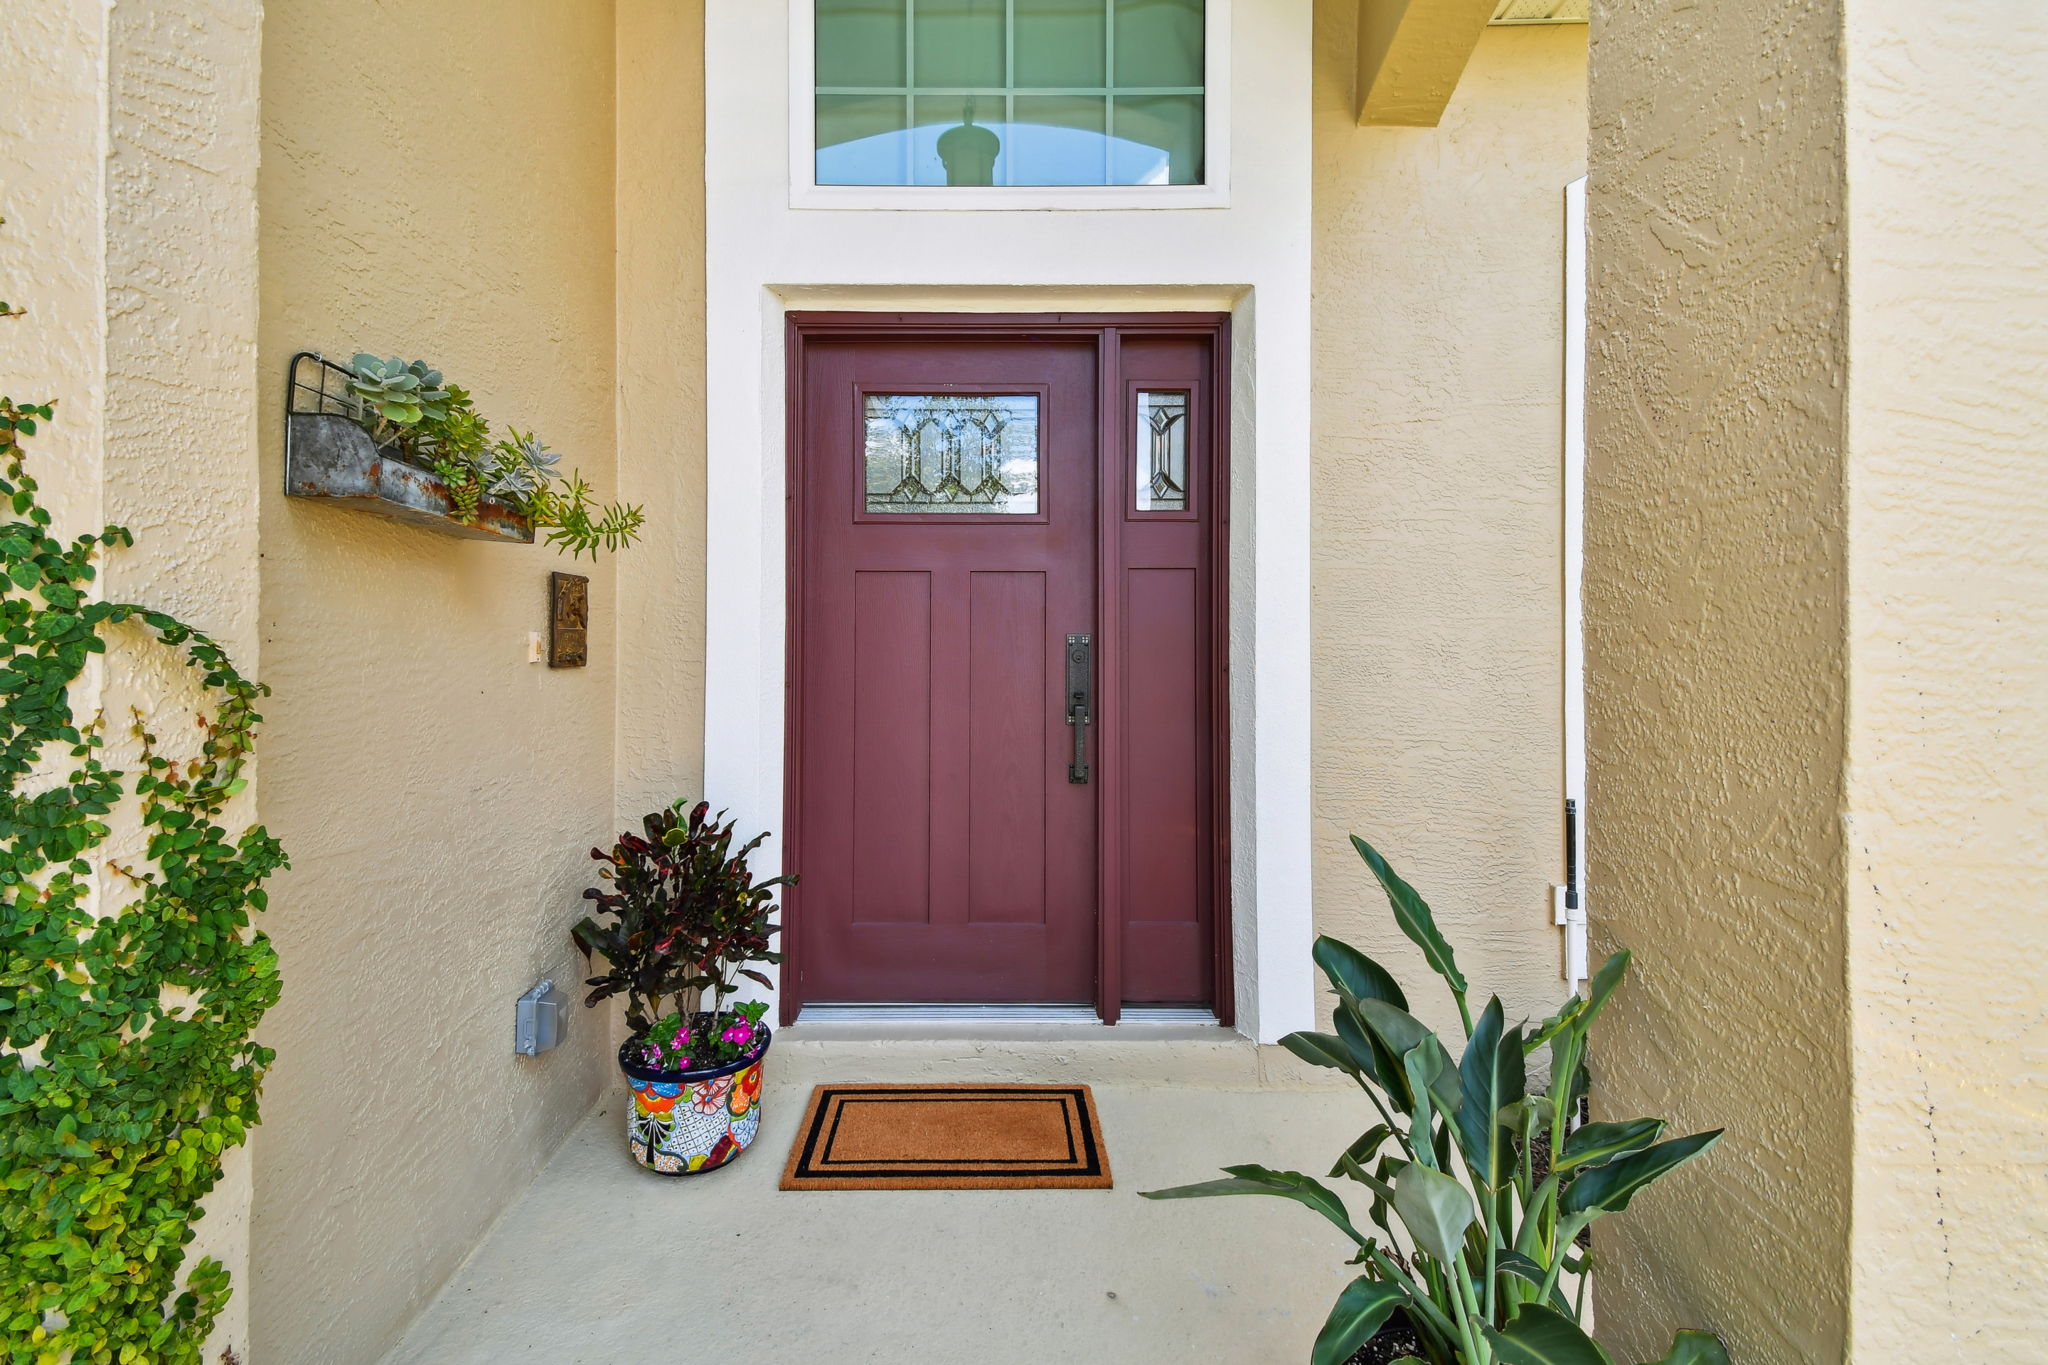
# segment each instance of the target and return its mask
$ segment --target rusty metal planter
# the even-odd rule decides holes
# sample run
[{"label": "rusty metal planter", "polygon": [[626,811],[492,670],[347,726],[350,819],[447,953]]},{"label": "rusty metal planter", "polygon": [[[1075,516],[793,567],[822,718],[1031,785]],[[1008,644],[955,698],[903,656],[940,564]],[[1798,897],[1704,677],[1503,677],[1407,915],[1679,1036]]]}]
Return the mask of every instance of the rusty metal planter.
[{"label": "rusty metal planter", "polygon": [[285,492],[287,496],[322,500],[465,538],[530,544],[535,536],[529,519],[497,501],[480,500],[474,521],[460,520],[446,482],[431,471],[404,462],[393,447],[379,445],[356,419],[357,405],[346,393],[347,371],[312,352],[295,354],[290,367],[285,444]]}]

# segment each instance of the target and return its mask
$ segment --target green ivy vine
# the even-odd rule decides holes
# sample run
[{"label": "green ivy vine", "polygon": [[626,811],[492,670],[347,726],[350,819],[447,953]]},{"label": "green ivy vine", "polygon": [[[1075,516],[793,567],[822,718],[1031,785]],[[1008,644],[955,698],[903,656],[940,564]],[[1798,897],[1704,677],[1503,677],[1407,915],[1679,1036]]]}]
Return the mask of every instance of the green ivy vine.
[{"label": "green ivy vine", "polygon": [[[287,863],[280,844],[258,825],[234,836],[221,824],[223,806],[244,787],[265,688],[243,677],[216,642],[161,610],[91,598],[97,553],[133,542],[117,525],[61,544],[25,467],[22,439],[52,417],[52,406],[0,399],[0,518],[0,599],[0,1253],[0,1322],[11,1365],[195,1365],[230,1290],[225,1267],[208,1257],[181,1274],[201,1202],[220,1178],[223,1153],[245,1141],[271,1051],[252,1042],[253,1029],[280,992],[275,950],[250,920],[265,904],[264,879]],[[121,624],[138,625],[181,656],[213,698],[195,758],[169,758],[138,714],[133,725],[141,756],[132,775],[107,764],[102,719],[74,717],[70,690]],[[147,844],[142,858],[122,865],[102,852],[115,808],[133,795]]]}]

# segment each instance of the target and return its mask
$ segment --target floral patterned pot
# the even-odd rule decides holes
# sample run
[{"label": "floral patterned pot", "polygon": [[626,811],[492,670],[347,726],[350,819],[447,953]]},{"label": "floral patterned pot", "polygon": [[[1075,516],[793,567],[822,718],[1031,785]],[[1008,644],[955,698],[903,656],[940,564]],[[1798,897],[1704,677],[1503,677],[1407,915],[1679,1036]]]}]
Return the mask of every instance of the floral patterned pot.
[{"label": "floral patterned pot", "polygon": [[758,1134],[764,1058],[771,1041],[771,1031],[763,1024],[757,1044],[745,1057],[713,1067],[680,1071],[650,1067],[628,1059],[629,1050],[638,1050],[637,1040],[623,1045],[618,1058],[633,1095],[627,1119],[628,1144],[634,1159],[649,1170],[663,1175],[691,1175],[722,1167],[746,1149]]}]

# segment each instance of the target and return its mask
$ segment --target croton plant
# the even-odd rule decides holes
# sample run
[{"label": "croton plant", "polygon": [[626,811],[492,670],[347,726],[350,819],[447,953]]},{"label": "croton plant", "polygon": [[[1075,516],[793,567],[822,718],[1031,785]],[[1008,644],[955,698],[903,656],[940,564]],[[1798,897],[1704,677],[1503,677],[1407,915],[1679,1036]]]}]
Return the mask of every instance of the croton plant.
[{"label": "croton plant", "polygon": [[772,921],[775,888],[796,882],[793,874],[755,881],[747,860],[768,836],[761,834],[734,850],[734,825],[701,801],[687,809],[682,802],[644,817],[641,833],[623,833],[610,850],[592,849],[607,886],[584,891],[598,908],[571,930],[577,946],[604,959],[606,971],[588,979],[587,1006],[622,995],[631,1043],[647,1064],[673,1070],[698,1068],[741,1057],[753,1048],[765,1006],[753,1002],[725,1007],[743,977],[770,986],[769,977],[750,963],[780,964],[784,956],[770,947],[778,928]]}]

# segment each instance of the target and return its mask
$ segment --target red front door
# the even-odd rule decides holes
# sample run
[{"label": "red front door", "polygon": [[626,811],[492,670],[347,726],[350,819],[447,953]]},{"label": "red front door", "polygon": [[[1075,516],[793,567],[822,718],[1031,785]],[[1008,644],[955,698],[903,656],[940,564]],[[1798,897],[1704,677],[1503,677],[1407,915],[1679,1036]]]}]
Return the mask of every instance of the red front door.
[{"label": "red front door", "polygon": [[[1214,702],[1204,501],[1185,491],[1193,376],[1148,391],[1120,357],[1153,351],[1161,372],[1207,363],[1207,349],[1134,338],[1119,349],[1109,329],[822,328],[801,336],[793,374],[792,855],[803,881],[791,900],[792,996],[808,1003],[1102,1003],[1111,1013],[1122,1000],[1211,1001],[1217,853],[1212,836]],[[1179,465],[1144,467],[1143,431],[1181,423]]]}]

